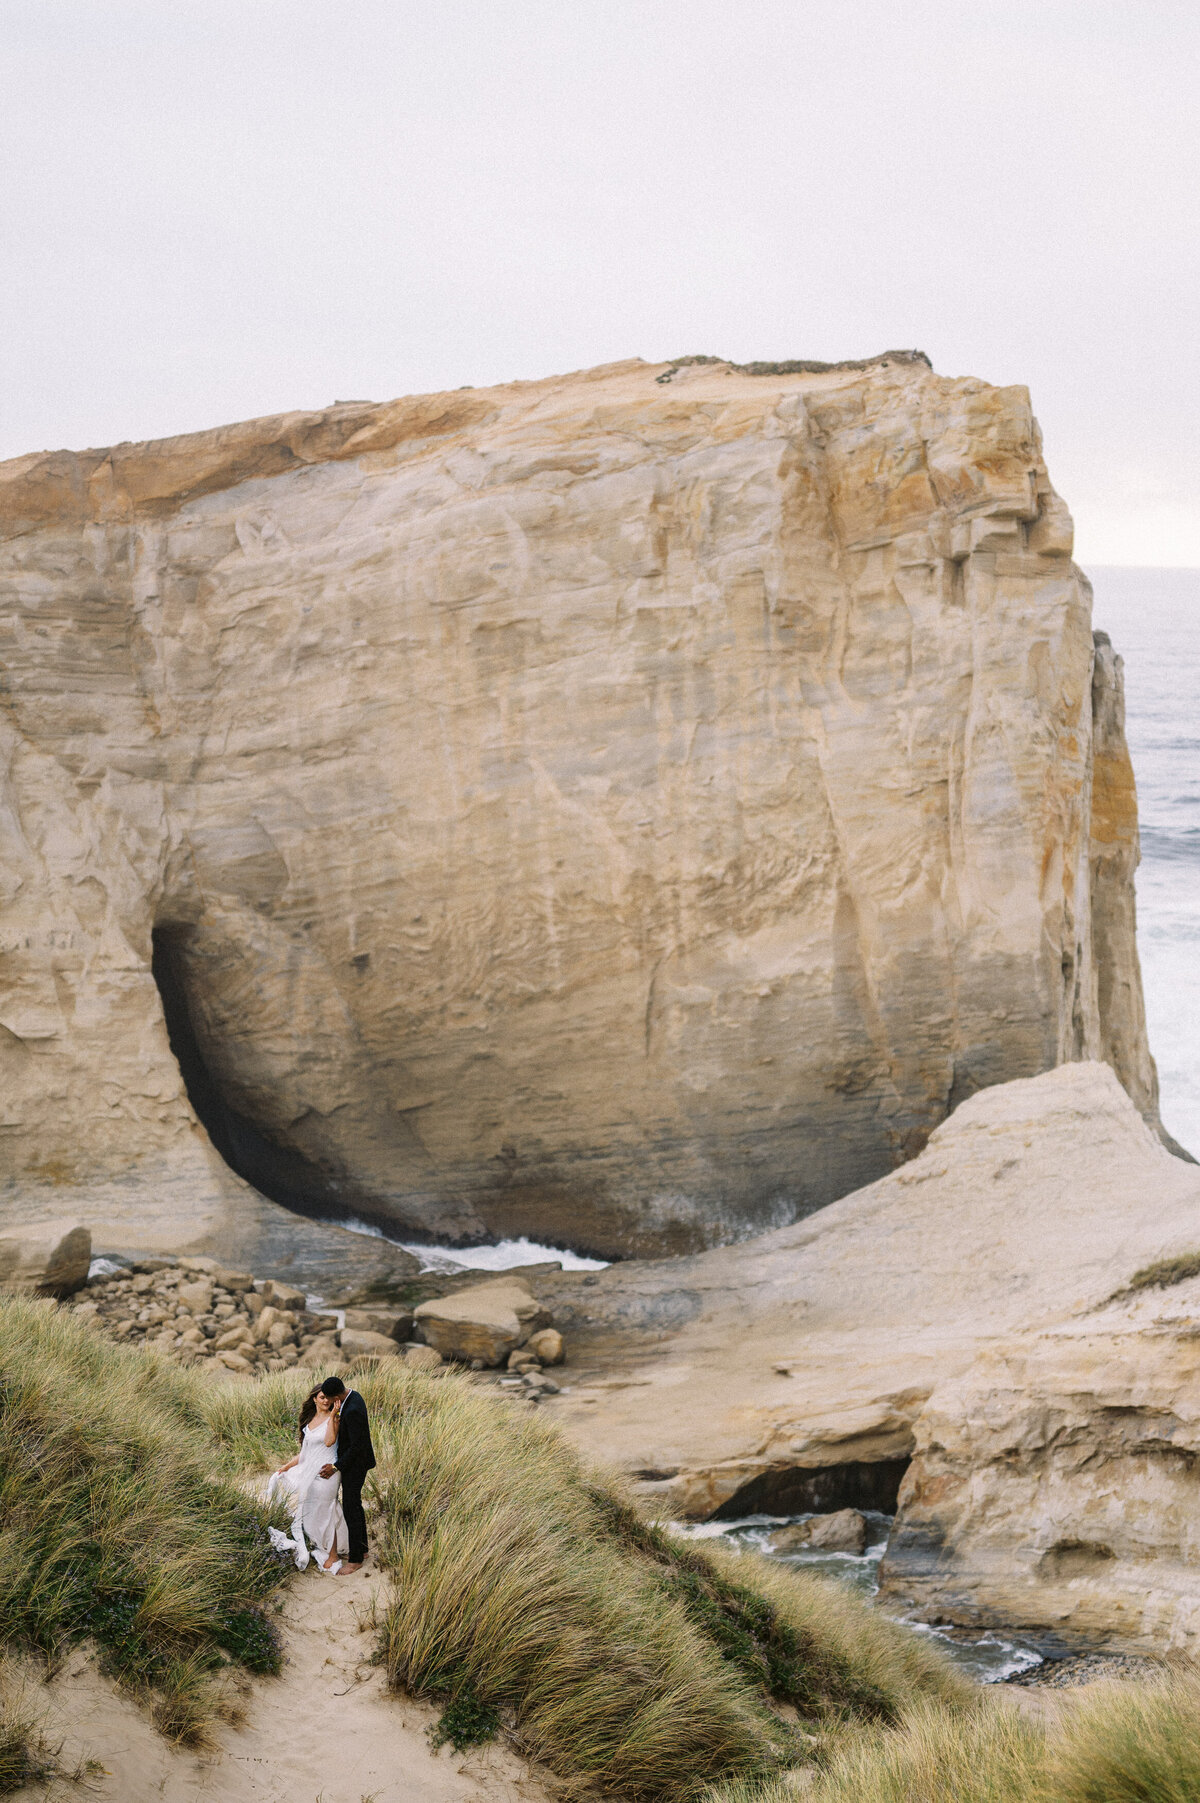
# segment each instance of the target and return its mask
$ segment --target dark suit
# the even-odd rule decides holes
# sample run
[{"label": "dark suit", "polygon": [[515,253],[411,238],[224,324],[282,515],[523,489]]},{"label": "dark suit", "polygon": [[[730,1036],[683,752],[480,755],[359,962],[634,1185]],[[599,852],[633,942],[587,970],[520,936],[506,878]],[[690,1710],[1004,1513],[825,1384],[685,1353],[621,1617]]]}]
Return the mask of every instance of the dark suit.
[{"label": "dark suit", "polygon": [[336,1465],[342,1479],[342,1505],[347,1527],[350,1563],[362,1563],[367,1549],[366,1521],[362,1503],[362,1490],[367,1474],[376,1464],[370,1433],[367,1407],[357,1391],[348,1390],[343,1399],[339,1421]]}]

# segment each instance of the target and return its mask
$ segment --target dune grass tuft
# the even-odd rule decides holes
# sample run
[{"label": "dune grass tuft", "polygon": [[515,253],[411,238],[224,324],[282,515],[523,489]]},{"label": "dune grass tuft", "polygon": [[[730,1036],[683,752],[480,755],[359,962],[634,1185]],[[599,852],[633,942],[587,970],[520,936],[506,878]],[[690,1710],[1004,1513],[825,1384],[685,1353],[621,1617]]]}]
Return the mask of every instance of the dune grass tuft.
[{"label": "dune grass tuft", "polygon": [[116,1346],[50,1307],[13,1299],[0,1302],[0,1435],[7,1452],[0,1469],[0,1645],[34,1649],[52,1662],[73,1642],[92,1641],[111,1674],[149,1699],[158,1726],[173,1739],[196,1742],[222,1707],[219,1673],[232,1662],[259,1673],[278,1669],[278,1646],[265,1604],[288,1570],[269,1546],[264,1513],[217,1469],[198,1379],[155,1358]]},{"label": "dune grass tuft", "polygon": [[1174,1677],[1150,1686],[1099,1686],[1068,1715],[1048,1751],[1045,1797],[1067,1803],[1195,1803],[1200,1797],[1200,1682],[1194,1678]]},{"label": "dune grass tuft", "polygon": [[[803,1792],[805,1803],[1072,1803],[1196,1803],[1200,1796],[1200,1680],[1177,1677],[1152,1685],[1099,1685],[1087,1695],[1071,1697],[1050,1729],[1021,1715],[1008,1699],[983,1694],[971,1710],[949,1709],[934,1700],[918,1703],[898,1727],[848,1728],[839,1736],[826,1762]],[[700,1803],[795,1803],[796,1791],[786,1772],[764,1782],[735,1781],[706,1789]]]},{"label": "dune grass tuft", "polygon": [[1153,1287],[1168,1287],[1200,1275],[1200,1251],[1193,1251],[1157,1261],[1136,1271],[1123,1291],[1116,1292],[1118,1297],[1125,1296]]}]

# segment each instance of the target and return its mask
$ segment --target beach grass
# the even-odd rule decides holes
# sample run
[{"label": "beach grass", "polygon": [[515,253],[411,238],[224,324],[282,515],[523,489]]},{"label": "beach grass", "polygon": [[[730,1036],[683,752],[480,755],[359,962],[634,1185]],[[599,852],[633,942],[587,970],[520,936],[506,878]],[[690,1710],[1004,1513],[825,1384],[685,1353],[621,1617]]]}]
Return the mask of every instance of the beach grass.
[{"label": "beach grass", "polygon": [[278,1668],[278,1647],[267,1604],[289,1569],[270,1548],[265,1513],[222,1471],[204,1415],[202,1382],[162,1360],[114,1345],[52,1306],[12,1298],[0,1304],[0,1434],[7,1453],[0,1467],[0,1647],[36,1652],[53,1665],[73,1642],[91,1641],[114,1677],[144,1697],[164,1734],[195,1744],[225,1706],[222,1674],[231,1663],[262,1673]]},{"label": "beach grass", "polygon": [[1048,1749],[1044,1797],[1068,1803],[1193,1803],[1200,1798],[1200,1679],[1179,1673],[1147,1686],[1099,1685],[1068,1713]]},{"label": "beach grass", "polygon": [[[1091,1803],[1196,1803],[1200,1796],[1200,1684],[1194,1677],[1174,1676],[1148,1685],[1102,1684],[1081,1695],[1064,1692],[1060,1715],[1047,1726],[1022,1714],[1010,1699],[984,1693],[973,1710],[951,1710],[934,1700],[919,1702],[896,1728],[867,1725],[842,1733],[802,1794],[806,1803]],[[708,1788],[701,1803],[795,1803],[794,1775],[782,1773],[764,1782],[732,1782]]]}]

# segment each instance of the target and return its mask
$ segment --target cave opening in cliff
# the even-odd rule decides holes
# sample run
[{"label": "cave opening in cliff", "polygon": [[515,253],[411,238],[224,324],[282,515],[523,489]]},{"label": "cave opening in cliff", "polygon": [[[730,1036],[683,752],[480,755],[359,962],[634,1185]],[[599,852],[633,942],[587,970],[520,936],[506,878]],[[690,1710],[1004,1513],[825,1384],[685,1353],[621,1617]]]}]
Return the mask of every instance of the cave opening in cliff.
[{"label": "cave opening in cliff", "polygon": [[911,1461],[905,1458],[875,1461],[854,1461],[818,1468],[782,1467],[765,1470],[746,1482],[715,1513],[712,1519],[731,1521],[757,1514],[785,1516],[813,1513],[822,1514],[848,1508],[874,1510],[887,1515],[896,1514],[900,1485]]},{"label": "cave opening in cliff", "polygon": [[186,976],[188,927],[171,925],[155,927],[152,937],[152,972],[160,996],[170,1047],[177,1062],[191,1106],[215,1149],[232,1171],[269,1199],[301,1214],[321,1217],[345,1212],[333,1180],[294,1149],[279,1144],[260,1126],[230,1104],[206,1059],[195,1027]]}]

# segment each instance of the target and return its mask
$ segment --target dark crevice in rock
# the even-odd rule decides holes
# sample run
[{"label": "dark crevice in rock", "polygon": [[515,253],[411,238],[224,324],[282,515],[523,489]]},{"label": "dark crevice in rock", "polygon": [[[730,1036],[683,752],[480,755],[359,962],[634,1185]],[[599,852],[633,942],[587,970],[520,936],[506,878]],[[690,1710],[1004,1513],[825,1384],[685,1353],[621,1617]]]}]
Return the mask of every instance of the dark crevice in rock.
[{"label": "dark crevice in rock", "polygon": [[853,1461],[821,1468],[777,1467],[764,1471],[747,1482],[714,1513],[713,1520],[734,1520],[755,1514],[784,1515],[833,1512],[845,1508],[869,1509],[888,1514],[896,1513],[900,1485],[911,1460],[907,1458],[878,1461]]},{"label": "dark crevice in rock", "polygon": [[335,1181],[293,1149],[278,1145],[260,1127],[229,1105],[209,1067],[198,1039],[190,1005],[185,974],[187,928],[163,926],[153,931],[152,972],[160,995],[169,1041],[195,1113],[225,1164],[267,1198],[303,1215],[345,1213]]}]

